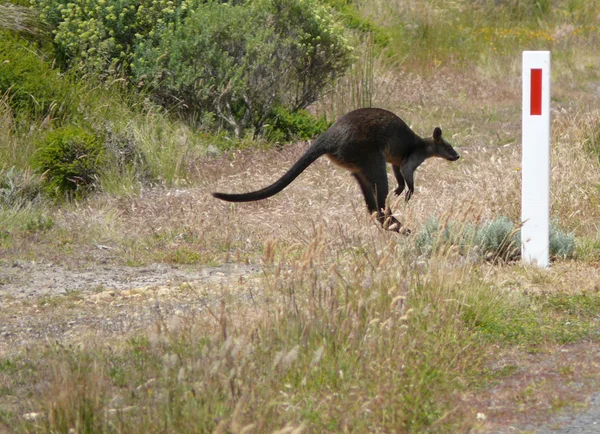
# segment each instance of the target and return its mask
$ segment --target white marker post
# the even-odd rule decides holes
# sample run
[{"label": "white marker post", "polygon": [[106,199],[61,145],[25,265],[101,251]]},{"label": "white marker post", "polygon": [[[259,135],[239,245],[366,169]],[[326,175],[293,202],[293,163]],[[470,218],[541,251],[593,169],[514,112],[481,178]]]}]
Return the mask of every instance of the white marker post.
[{"label": "white marker post", "polygon": [[549,221],[550,137],[550,51],[523,51],[523,93],[522,97],[523,107],[522,136],[522,212],[521,245],[522,261],[526,263],[535,263],[541,267],[547,267],[549,263]]}]

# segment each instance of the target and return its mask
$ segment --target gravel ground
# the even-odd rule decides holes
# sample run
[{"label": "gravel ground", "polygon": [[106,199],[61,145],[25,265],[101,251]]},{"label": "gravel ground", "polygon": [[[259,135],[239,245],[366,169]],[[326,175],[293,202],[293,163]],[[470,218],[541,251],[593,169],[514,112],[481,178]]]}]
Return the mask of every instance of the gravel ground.
[{"label": "gravel ground", "polygon": [[531,432],[538,434],[585,434],[600,433],[600,394],[594,394],[589,401],[589,406],[586,410],[578,412],[572,411],[565,411],[552,418],[541,426],[527,426],[522,428],[522,431]]},{"label": "gravel ground", "polygon": [[216,267],[177,267],[161,264],[139,267],[105,266],[71,268],[49,264],[30,263],[0,266],[0,358],[30,346],[53,340],[66,343],[80,343],[92,339],[98,340],[121,338],[141,329],[155,325],[159,321],[169,321],[174,318],[204,315],[224,297],[234,293],[236,302],[249,303],[261,292],[257,282],[259,267],[241,264],[226,264]]},{"label": "gravel ground", "polygon": [[105,266],[95,264],[73,268],[51,264],[31,262],[17,262],[9,265],[0,263],[0,308],[7,299],[17,299],[66,294],[73,291],[88,291],[100,292],[106,289],[122,290],[187,282],[215,283],[236,278],[258,272],[259,268],[255,266],[236,264],[227,264],[216,267],[180,267],[163,264],[155,264],[141,267]]}]

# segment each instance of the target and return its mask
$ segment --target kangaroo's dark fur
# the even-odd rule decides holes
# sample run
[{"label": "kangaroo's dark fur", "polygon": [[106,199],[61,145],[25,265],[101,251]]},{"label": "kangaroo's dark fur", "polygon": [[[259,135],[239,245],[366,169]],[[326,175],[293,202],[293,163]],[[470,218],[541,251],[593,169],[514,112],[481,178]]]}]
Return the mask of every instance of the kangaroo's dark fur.
[{"label": "kangaroo's dark fur", "polygon": [[358,182],[370,213],[376,213],[379,221],[383,224],[387,210],[388,181],[385,162],[392,164],[392,168],[399,185],[394,194],[400,195],[406,186],[408,187],[405,198],[408,202],[414,191],[414,172],[425,159],[436,156],[451,161],[459,160],[459,155],[448,142],[443,139],[441,128],[435,128],[431,138],[422,138],[415,134],[404,121],[394,114],[386,110],[374,108],[365,108],[350,112],[339,119],[326,131],[319,136],[300,159],[278,180],[269,186],[257,191],[241,194],[212,193],[214,197],[231,202],[241,202],[261,200],[274,195],[286,187],[303,171],[320,156],[326,155],[335,163],[349,170]]}]

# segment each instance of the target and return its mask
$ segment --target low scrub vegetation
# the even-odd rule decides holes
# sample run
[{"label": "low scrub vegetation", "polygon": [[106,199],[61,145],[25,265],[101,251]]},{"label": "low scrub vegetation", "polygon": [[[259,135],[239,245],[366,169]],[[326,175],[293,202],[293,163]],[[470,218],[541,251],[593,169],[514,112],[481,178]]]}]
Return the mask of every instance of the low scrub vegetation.
[{"label": "low scrub vegetation", "polygon": [[[417,235],[415,242],[418,249],[425,254],[430,254],[456,246],[461,254],[477,258],[484,258],[490,260],[514,260],[520,257],[521,242],[520,229],[508,217],[500,217],[488,222],[473,224],[469,222],[442,221],[438,218],[432,217],[424,225]],[[550,257],[563,259],[572,258],[575,252],[575,241],[574,234],[566,232],[560,228],[557,222],[553,221],[550,226],[549,243]]]},{"label": "low scrub vegetation", "polygon": [[52,0],[41,0],[35,3],[42,10],[41,17],[52,27],[59,61],[65,66],[87,73],[99,73],[110,78],[120,74],[137,87],[147,90],[154,100],[166,107],[175,107],[189,121],[200,122],[211,114],[218,120],[218,126],[233,131],[239,138],[250,128],[257,136],[277,105],[293,112],[315,102],[326,86],[345,71],[351,60],[351,48],[344,32],[344,27],[338,24],[330,8],[316,0],[226,2],[187,0],[172,2],[108,2],[92,0],[81,3]]},{"label": "low scrub vegetation", "polygon": [[65,78],[36,52],[26,40],[19,36],[0,30],[0,96],[2,96],[3,109],[10,112],[13,125],[6,125],[13,128],[28,128],[30,122],[39,122],[45,119],[49,122],[60,124],[77,117],[77,85]]},{"label": "low scrub vegetation", "polygon": [[49,195],[59,197],[71,195],[79,197],[85,197],[89,191],[94,190],[98,182],[98,177],[106,158],[102,141],[92,133],[81,128],[67,127],[50,132],[40,145],[33,159],[33,167],[43,174],[44,183]]}]

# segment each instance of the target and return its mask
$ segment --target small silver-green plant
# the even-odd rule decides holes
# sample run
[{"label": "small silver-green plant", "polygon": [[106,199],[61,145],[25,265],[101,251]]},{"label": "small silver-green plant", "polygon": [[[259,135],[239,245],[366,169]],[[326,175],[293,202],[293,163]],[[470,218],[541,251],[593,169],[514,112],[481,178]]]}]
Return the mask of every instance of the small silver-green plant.
[{"label": "small silver-green plant", "polygon": [[477,228],[474,242],[479,248],[486,259],[503,259],[508,260],[516,258],[519,254],[520,242],[520,231],[516,229],[514,223],[507,217],[503,216],[485,223]]},{"label": "small silver-green plant", "polygon": [[11,166],[8,170],[0,169],[0,208],[5,207],[21,208],[29,202],[39,202],[43,194],[40,178],[29,170],[20,170]]},{"label": "small silver-green plant", "polygon": [[571,258],[574,256],[575,248],[575,237],[574,233],[570,233],[560,229],[559,225],[557,220],[553,220],[550,225],[550,252],[552,257],[563,259]]},{"label": "small silver-green plant", "polygon": [[[514,260],[520,257],[520,247],[521,243],[520,230],[508,217],[502,216],[493,220],[485,222],[479,225],[449,221],[441,222],[438,217],[431,217],[417,234],[415,242],[417,248],[423,255],[430,255],[450,246],[456,246],[459,252],[464,255],[476,253],[476,255],[486,260]],[[552,220],[550,227],[550,255],[554,258],[566,259],[573,257],[575,249],[575,239],[574,234],[566,232],[560,228],[557,220]]]}]

